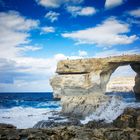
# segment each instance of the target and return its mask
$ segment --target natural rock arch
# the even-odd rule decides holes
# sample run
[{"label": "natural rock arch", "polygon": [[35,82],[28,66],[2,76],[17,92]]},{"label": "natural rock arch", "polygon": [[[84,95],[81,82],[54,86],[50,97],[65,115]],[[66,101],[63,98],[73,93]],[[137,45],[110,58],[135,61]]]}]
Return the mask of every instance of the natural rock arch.
[{"label": "natural rock arch", "polygon": [[135,80],[134,92],[139,95],[140,91],[140,56],[138,55],[128,55],[124,56],[120,56],[104,58],[94,58],[88,59],[68,60],[60,61],[57,66],[57,70],[55,71],[59,74],[55,76],[50,80],[54,93],[55,98],[56,97],[60,97],[64,95],[68,96],[73,95],[81,95],[97,93],[103,93],[103,95],[106,91],[106,86],[109,80],[111,75],[119,66],[130,65],[133,70],[137,73]]},{"label": "natural rock arch", "polygon": [[[111,75],[119,66],[130,65],[131,67],[137,74],[135,78],[135,82],[134,91],[136,95],[140,95],[140,55],[125,55],[123,56],[119,56],[103,58],[78,59],[76,60],[67,60],[61,61],[58,63],[56,72],[57,74],[50,81],[51,84],[53,89],[54,97],[61,98],[62,105],[62,109],[64,113],[71,113],[76,114],[80,112],[81,112],[81,115],[85,111],[87,107],[86,105],[91,106],[87,108],[89,109],[92,108],[93,104],[93,99],[94,101],[94,106],[95,104],[95,95],[99,94],[98,99],[96,97],[96,101],[100,102],[100,97],[103,96],[102,101],[106,98],[104,94],[105,94],[106,90],[106,86],[109,80]],[[85,115],[88,114],[86,110],[85,114]]]}]

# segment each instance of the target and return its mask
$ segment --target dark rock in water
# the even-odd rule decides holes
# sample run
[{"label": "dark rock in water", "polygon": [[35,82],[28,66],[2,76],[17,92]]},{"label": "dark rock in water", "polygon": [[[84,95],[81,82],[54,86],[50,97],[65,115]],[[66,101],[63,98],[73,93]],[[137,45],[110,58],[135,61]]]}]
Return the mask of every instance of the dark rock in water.
[{"label": "dark rock in water", "polygon": [[[56,116],[54,115],[59,115],[61,114],[57,111],[50,111],[52,114],[52,115]],[[47,115],[48,113],[47,111],[46,113],[42,113],[42,115]]]},{"label": "dark rock in water", "polygon": [[12,117],[1,117],[5,119],[10,119]]},{"label": "dark rock in water", "polygon": [[54,101],[60,101],[62,99],[58,98],[53,98]]},{"label": "dark rock in water", "polygon": [[126,127],[135,128],[139,128],[140,130],[140,109],[126,108],[128,109],[125,109],[123,114],[119,116],[116,120],[113,121],[113,125],[116,127],[121,128],[128,128]]},{"label": "dark rock in water", "polygon": [[64,120],[66,118],[62,117],[48,117],[49,120],[56,120],[54,121],[60,120]]},{"label": "dark rock in water", "polygon": [[50,121],[49,119],[49,121],[45,120],[41,120],[43,121],[40,121],[36,124],[35,124],[33,128],[43,128],[52,127],[54,123],[54,121]]},{"label": "dark rock in water", "polygon": [[77,119],[72,118],[67,121],[56,122],[59,120],[59,121],[63,119],[61,118],[62,119],[58,118],[54,119],[56,118],[50,118],[54,120],[44,120],[40,121],[36,124],[35,124],[33,128],[49,128],[61,126],[68,126],[73,125],[80,126],[81,124],[79,120]]},{"label": "dark rock in water", "polygon": [[28,115],[28,117],[33,117],[32,113],[31,115]]}]

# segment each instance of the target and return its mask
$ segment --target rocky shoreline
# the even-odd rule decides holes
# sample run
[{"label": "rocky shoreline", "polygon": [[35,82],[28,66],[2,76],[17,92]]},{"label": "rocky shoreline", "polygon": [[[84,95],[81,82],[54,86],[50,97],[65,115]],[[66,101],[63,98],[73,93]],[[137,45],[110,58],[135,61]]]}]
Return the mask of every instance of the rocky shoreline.
[{"label": "rocky shoreline", "polygon": [[140,138],[140,108],[135,109],[133,108],[128,108],[126,109],[125,109],[122,115],[121,115],[115,120],[111,123],[106,123],[102,120],[97,122],[95,121],[91,121],[88,123],[84,125],[75,122],[75,124],[73,123],[54,123],[54,125],[52,121],[50,124],[52,125],[47,125],[43,128],[38,128],[20,129],[16,129],[16,127],[12,125],[8,124],[0,124],[0,140],[139,140]]}]

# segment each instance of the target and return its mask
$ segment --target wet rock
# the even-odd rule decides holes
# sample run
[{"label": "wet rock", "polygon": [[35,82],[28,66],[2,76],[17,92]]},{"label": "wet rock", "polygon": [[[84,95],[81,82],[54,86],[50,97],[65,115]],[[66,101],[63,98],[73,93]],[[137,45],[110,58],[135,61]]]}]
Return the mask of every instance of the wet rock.
[{"label": "wet rock", "polygon": [[85,123],[85,127],[93,129],[100,128],[109,128],[114,126],[110,123],[105,123],[104,120],[99,120],[101,121],[91,121],[86,124]]},{"label": "wet rock", "polygon": [[35,123],[34,128],[49,128],[61,126],[67,126],[74,125],[78,126],[81,125],[80,121],[77,119],[73,118],[69,118],[67,121],[57,120],[59,119],[54,120],[56,119],[52,120],[45,120],[39,121],[36,125]]},{"label": "wet rock", "polygon": [[70,126],[66,127],[56,127],[49,129],[31,129],[19,130],[15,129],[11,131],[11,129],[6,129],[4,134],[3,135],[0,131],[0,139],[2,140],[6,139],[4,140],[139,140],[140,138],[140,130],[138,129],[126,128],[128,129],[112,128],[99,128],[93,129],[77,126]]},{"label": "wet rock", "polygon": [[5,119],[10,119],[12,117],[1,117]]},{"label": "wet rock", "polygon": [[17,128],[13,125],[9,124],[0,123],[0,129],[7,129],[5,128],[9,129],[12,128],[10,129],[15,129]]},{"label": "wet rock", "polygon": [[8,124],[0,124],[0,139],[3,140],[19,140],[20,138],[18,134],[18,131],[17,131],[15,126]]},{"label": "wet rock", "polygon": [[140,109],[128,108],[124,110],[123,114],[119,116],[116,120],[113,121],[113,124],[115,127],[124,128],[128,127],[133,128],[139,128],[140,130]]},{"label": "wet rock", "polygon": [[66,118],[62,117],[48,117],[49,120],[56,120],[54,121],[60,120],[64,120]]}]

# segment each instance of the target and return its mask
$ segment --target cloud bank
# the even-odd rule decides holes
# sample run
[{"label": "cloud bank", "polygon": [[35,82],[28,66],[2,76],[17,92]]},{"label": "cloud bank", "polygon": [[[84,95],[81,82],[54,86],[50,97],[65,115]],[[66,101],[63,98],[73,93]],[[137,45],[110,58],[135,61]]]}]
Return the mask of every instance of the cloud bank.
[{"label": "cloud bank", "polygon": [[67,4],[65,5],[70,4],[79,4],[83,2],[83,0],[36,0],[36,1],[38,4],[47,8],[49,7],[50,8],[57,8],[64,4]]},{"label": "cloud bank", "polygon": [[130,28],[128,24],[126,23],[124,23],[114,18],[107,18],[103,23],[96,26],[97,27],[92,27],[87,29],[76,31],[75,31],[68,33],[64,33],[61,35],[65,38],[70,38],[76,41],[77,44],[95,44],[101,46],[109,46],[109,47],[114,45],[118,45],[129,44],[135,41],[135,40],[139,38],[135,35],[128,36],[127,33],[130,32]]}]

